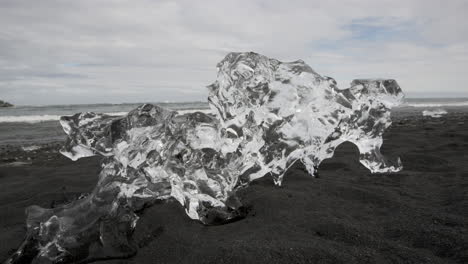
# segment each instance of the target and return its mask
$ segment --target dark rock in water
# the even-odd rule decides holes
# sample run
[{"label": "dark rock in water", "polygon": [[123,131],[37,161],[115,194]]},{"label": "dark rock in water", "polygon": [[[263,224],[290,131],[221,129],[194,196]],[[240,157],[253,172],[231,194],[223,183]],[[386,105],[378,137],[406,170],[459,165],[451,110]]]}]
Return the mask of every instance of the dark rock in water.
[{"label": "dark rock in water", "polygon": [[0,107],[13,107],[13,105],[7,102],[0,100]]}]

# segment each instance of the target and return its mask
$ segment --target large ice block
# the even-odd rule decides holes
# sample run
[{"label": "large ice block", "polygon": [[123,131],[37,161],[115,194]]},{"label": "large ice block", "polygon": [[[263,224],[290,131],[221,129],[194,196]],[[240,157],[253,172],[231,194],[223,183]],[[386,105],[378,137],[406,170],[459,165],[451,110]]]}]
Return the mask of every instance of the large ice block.
[{"label": "large ice block", "polygon": [[61,152],[72,160],[95,155],[103,156],[102,168],[97,185],[91,193],[72,203],[49,209],[32,206],[27,209],[27,238],[19,250],[6,263],[47,263],[83,261],[130,256],[136,252],[131,240],[131,234],[138,220],[135,212],[159,199],[175,198],[184,208],[188,216],[209,225],[229,222],[245,216],[242,204],[236,196],[236,190],[265,175],[271,176],[277,185],[281,185],[286,170],[295,162],[302,162],[312,176],[324,159],[332,157],[336,147],[346,141],[354,143],[360,150],[360,162],[372,172],[394,172],[402,169],[400,161],[390,162],[380,153],[383,132],[391,124],[390,109],[402,102],[403,94],[396,81],[383,79],[354,80],[348,89],[339,89],[334,79],[320,75],[301,60],[286,63],[251,52],[229,54],[219,63],[216,81],[210,86],[208,99],[214,115],[199,112],[184,115],[149,104],[142,105],[121,118],[93,113],[80,113],[60,120],[68,139]]}]

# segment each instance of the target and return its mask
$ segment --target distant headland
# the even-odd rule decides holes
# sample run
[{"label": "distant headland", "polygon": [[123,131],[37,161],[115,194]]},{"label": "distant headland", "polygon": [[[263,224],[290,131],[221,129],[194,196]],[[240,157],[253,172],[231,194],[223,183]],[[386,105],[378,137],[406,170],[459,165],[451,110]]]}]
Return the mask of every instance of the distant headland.
[{"label": "distant headland", "polygon": [[13,105],[7,102],[0,100],[0,108],[3,107],[12,107]]}]

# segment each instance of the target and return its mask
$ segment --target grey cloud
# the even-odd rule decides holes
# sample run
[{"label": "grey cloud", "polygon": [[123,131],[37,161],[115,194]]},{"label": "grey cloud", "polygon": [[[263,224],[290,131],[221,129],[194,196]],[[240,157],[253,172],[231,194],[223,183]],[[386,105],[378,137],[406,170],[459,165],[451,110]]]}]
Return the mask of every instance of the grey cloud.
[{"label": "grey cloud", "polygon": [[[461,71],[468,67],[468,34],[466,13],[468,9],[466,1],[409,1],[405,0],[294,1],[155,1],[145,0],[93,1],[89,0],[73,1],[46,0],[42,1],[6,0],[0,2],[0,97],[19,104],[41,104],[109,102],[123,102],[181,100],[203,100],[206,93],[205,88],[216,76],[216,64],[229,51],[254,51],[283,60],[303,59],[320,73],[335,77],[345,86],[353,77],[392,77],[399,80],[406,91],[419,93],[427,91],[438,92],[445,83],[447,91],[462,92],[468,79]],[[380,31],[380,38],[365,38],[352,28],[353,23],[364,27],[385,28],[394,30],[393,35]]]}]

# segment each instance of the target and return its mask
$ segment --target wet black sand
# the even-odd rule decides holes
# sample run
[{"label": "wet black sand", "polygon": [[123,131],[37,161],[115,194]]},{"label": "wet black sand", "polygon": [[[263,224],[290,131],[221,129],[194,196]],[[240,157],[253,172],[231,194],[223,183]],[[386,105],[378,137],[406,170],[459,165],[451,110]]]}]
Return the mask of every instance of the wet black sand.
[{"label": "wet black sand", "polygon": [[[286,174],[283,187],[275,187],[269,177],[262,178],[240,193],[243,203],[251,208],[248,217],[240,221],[220,226],[204,226],[188,218],[177,202],[169,201],[154,205],[143,212],[132,237],[140,250],[132,259],[108,261],[99,263],[326,263],[468,263],[468,114],[450,112],[446,117],[435,119],[406,114],[399,115],[385,136],[383,151],[389,157],[400,156],[405,167],[402,172],[391,174],[370,174],[358,161],[358,149],[347,142],[338,148],[334,157],[321,164],[318,178],[312,178],[299,166],[295,166]],[[0,261],[4,260],[21,242],[25,233],[24,220],[24,207],[35,204],[47,207],[93,189],[99,169],[99,158],[87,158],[73,163],[57,153],[58,144],[50,144],[41,150],[29,152],[10,146],[0,147]]]}]

